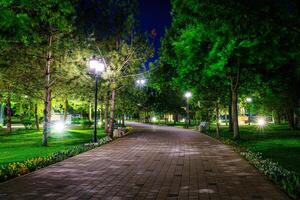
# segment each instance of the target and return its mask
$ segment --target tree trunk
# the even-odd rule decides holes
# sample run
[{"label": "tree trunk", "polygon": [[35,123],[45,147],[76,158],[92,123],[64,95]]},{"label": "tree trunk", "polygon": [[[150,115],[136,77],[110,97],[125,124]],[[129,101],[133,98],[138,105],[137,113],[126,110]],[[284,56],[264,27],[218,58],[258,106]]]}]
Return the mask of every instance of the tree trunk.
[{"label": "tree trunk", "polygon": [[100,119],[99,117],[100,124],[100,128],[104,127],[103,126],[103,113],[102,109],[99,109],[100,115],[99,114]]},{"label": "tree trunk", "polygon": [[35,107],[34,111],[35,119],[36,129],[39,130],[40,130],[39,125],[38,109],[38,104],[36,103],[35,102]]},{"label": "tree trunk", "polygon": [[68,105],[68,101],[66,97],[64,104],[64,121],[66,124],[67,115]]},{"label": "tree trunk", "polygon": [[93,104],[89,103],[89,111],[88,118],[91,123],[92,120],[92,105]]},{"label": "tree trunk", "polygon": [[125,114],[122,114],[122,127],[125,127]]},{"label": "tree trunk", "polygon": [[219,107],[219,100],[217,100],[216,105],[216,131],[217,137],[220,137],[220,125],[219,120],[220,116]]},{"label": "tree trunk", "polygon": [[111,106],[110,117],[109,130],[109,134],[112,138],[113,135],[114,127],[114,122],[115,106],[115,101],[116,89],[114,88],[112,89],[111,102]]},{"label": "tree trunk", "polygon": [[52,45],[52,37],[50,34],[48,37],[48,48],[46,61],[45,80],[46,78],[45,89],[44,110],[44,120],[43,133],[42,144],[43,146],[47,146],[48,133],[49,134],[50,134],[51,112],[51,97],[50,78],[50,70],[52,58],[52,53],[50,49]]},{"label": "tree trunk", "polygon": [[232,90],[232,115],[233,131],[233,136],[234,134],[233,138],[236,139],[240,139],[239,128],[238,120],[238,116],[237,99],[237,88],[233,87]]},{"label": "tree trunk", "polygon": [[229,126],[229,131],[232,132],[233,132],[233,127],[232,112],[232,93],[230,89],[229,94],[229,105],[228,109],[229,107],[228,112]]},{"label": "tree trunk", "polygon": [[295,110],[296,109],[288,109],[287,111],[287,115],[288,121],[290,128],[292,128],[294,130],[298,129],[297,128],[297,116]]},{"label": "tree trunk", "polygon": [[105,105],[105,115],[104,113],[105,117],[105,132],[108,136],[109,134],[108,126],[109,122],[109,92],[107,92],[106,100]]},{"label": "tree trunk", "polygon": [[11,103],[10,96],[8,96],[6,100],[6,109],[7,125],[7,129],[9,132],[10,134],[12,131],[12,116]]}]

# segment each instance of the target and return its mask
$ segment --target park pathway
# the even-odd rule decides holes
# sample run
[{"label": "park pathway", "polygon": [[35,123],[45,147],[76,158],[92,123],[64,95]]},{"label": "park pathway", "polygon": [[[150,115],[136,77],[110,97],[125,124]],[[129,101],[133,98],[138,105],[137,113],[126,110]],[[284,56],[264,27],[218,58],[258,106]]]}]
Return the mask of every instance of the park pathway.
[{"label": "park pathway", "polygon": [[253,200],[258,199],[288,199],[285,194],[258,172],[229,147],[202,134],[189,130],[169,127],[146,125],[133,123],[134,129],[133,133],[127,136],[100,147],[16,179],[0,184],[0,200],[23,199],[29,200],[40,199],[58,199],[62,200],[81,199],[111,199],[115,200],[122,199],[198,199],[209,200],[222,199],[226,200],[235,199]]}]

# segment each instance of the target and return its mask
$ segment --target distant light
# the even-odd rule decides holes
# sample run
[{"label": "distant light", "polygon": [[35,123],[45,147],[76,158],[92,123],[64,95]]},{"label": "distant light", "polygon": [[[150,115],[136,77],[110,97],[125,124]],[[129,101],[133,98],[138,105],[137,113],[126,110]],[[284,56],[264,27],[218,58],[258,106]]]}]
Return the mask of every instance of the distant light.
[{"label": "distant light", "polygon": [[137,84],[141,86],[145,85],[146,81],[145,79],[138,79],[136,82]]},{"label": "distant light", "polygon": [[181,122],[185,122],[186,119],[184,118],[182,118]]},{"label": "distant light", "polygon": [[247,99],[246,97],[246,102],[249,103],[253,102],[252,101],[252,98],[248,97]]},{"label": "distant light", "polygon": [[59,133],[63,132],[63,131],[65,127],[65,126],[64,122],[56,122],[54,125],[54,130],[55,132],[59,132]]},{"label": "distant light", "polygon": [[190,98],[192,95],[192,93],[190,92],[186,92],[184,96],[187,98]]},{"label": "distant light", "polygon": [[266,124],[266,120],[263,118],[258,118],[257,123],[258,126],[260,127],[264,127]]},{"label": "distant light", "polygon": [[156,117],[152,117],[152,121],[156,122],[155,121],[158,119]]},{"label": "distant light", "polygon": [[24,95],[25,98],[28,98],[28,95]]}]

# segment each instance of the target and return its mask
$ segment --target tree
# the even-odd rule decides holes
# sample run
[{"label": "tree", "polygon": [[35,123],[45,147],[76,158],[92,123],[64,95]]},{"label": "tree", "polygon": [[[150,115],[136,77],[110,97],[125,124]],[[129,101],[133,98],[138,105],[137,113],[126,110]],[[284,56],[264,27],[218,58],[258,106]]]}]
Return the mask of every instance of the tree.
[{"label": "tree", "polygon": [[190,1],[183,3],[177,0],[172,1],[173,11],[173,21],[172,25],[163,41],[162,51],[162,59],[169,64],[177,69],[177,81],[186,87],[189,87],[196,83],[197,87],[206,86],[209,82],[200,80],[205,78],[212,79],[217,78],[221,80],[220,86],[228,86],[230,89],[231,111],[233,126],[234,138],[239,140],[238,113],[237,105],[238,101],[238,92],[241,91],[241,86],[245,86],[251,84],[249,80],[254,81],[257,87],[262,72],[268,70],[270,66],[274,68],[276,62],[272,59],[270,65],[262,62],[264,55],[272,54],[271,49],[267,49],[263,46],[270,43],[275,48],[281,52],[277,38],[285,35],[284,32],[285,27],[281,24],[280,28],[269,18],[260,18],[260,13],[272,15],[272,12],[281,11],[287,19],[290,15],[286,12],[283,12],[281,7],[277,7],[280,3],[253,1],[250,3],[242,1],[237,2],[229,1]]}]

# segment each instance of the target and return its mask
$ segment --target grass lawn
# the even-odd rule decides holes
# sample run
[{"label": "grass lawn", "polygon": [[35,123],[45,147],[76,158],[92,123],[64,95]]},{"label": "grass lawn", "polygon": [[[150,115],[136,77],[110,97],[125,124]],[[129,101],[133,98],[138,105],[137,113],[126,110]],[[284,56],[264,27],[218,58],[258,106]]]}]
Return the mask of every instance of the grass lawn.
[{"label": "grass lawn", "polygon": [[[10,134],[6,133],[0,133],[0,164],[6,164],[12,162],[16,162],[23,161],[30,158],[37,157],[44,157],[61,150],[65,150],[73,146],[74,146],[92,141],[92,137],[93,129],[87,129],[75,128],[73,129],[68,129],[63,133],[54,133],[49,136],[48,144],[47,148],[41,145],[42,137],[42,131],[20,129],[15,131]],[[103,129],[98,129],[98,138],[104,137],[104,133]]]},{"label": "grass lawn", "polygon": [[[242,147],[244,147],[254,152],[261,152],[265,158],[269,158],[275,162],[277,162],[283,167],[287,169],[292,170],[300,174],[300,132],[298,129],[297,131],[289,129],[288,125],[278,125],[268,124],[265,128],[261,129],[254,125],[248,126],[240,126],[241,140],[236,142]],[[232,138],[232,135],[228,132],[228,128],[223,126],[221,129],[221,136],[225,138]],[[210,135],[215,136],[215,131],[213,126],[209,132]]]}]

